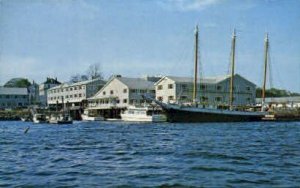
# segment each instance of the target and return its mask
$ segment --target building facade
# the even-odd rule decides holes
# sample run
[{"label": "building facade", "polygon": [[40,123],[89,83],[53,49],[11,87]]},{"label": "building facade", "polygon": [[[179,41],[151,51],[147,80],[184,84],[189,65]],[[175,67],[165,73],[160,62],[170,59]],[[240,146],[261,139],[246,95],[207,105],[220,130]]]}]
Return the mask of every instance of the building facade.
[{"label": "building facade", "polygon": [[[272,108],[300,108],[300,96],[291,96],[289,97],[281,97],[265,98],[265,104]],[[257,105],[261,105],[262,101],[262,98],[256,98],[256,103]]]},{"label": "building facade", "polygon": [[94,113],[101,115],[107,118],[119,118],[121,110],[125,109],[131,105],[142,105],[145,101],[142,96],[144,94],[148,94],[154,97],[155,93],[154,82],[149,81],[145,78],[133,78],[123,77],[118,75],[112,77],[100,91],[92,97],[88,99],[88,109],[95,111]]},{"label": "building facade", "polygon": [[47,77],[46,81],[43,83],[39,85],[39,103],[43,106],[47,106],[48,104],[47,105],[48,94],[47,94],[49,89],[59,85],[61,84],[58,80],[57,82],[57,78],[51,78]]},{"label": "building facade", "polygon": [[[161,101],[165,103],[185,103],[192,102],[193,84],[193,78],[183,77],[165,76],[155,83],[156,99]],[[198,80],[197,91],[197,101],[204,105],[211,106],[211,107],[224,106],[228,105],[229,101],[230,91],[230,76],[222,76],[218,77],[213,77],[201,79]],[[233,105],[238,106],[251,105],[255,105],[256,85],[241,76],[237,74],[234,77]]]},{"label": "building facade", "polygon": [[27,88],[14,88],[4,87],[0,87],[0,108],[3,109],[10,109],[23,107],[27,107],[29,104],[29,97]]},{"label": "building facade", "polygon": [[92,79],[94,80],[90,80],[74,83],[66,83],[53,87],[48,90],[47,102],[50,107],[57,106],[55,105],[60,105],[61,108],[63,104],[68,104],[68,107],[83,107],[84,104],[87,99],[88,98],[94,96],[96,92],[97,92],[102,88],[105,83],[103,80],[99,79]]}]

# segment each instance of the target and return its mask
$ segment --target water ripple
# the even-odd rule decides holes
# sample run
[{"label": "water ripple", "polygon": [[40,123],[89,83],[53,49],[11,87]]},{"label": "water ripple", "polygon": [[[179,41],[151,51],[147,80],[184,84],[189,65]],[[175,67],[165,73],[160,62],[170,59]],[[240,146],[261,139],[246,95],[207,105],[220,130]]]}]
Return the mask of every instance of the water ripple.
[{"label": "water ripple", "polygon": [[[298,187],[300,183],[300,122],[278,123],[271,122],[265,123],[216,123],[194,124],[137,124],[117,122],[76,122],[72,125],[53,126],[45,124],[35,125],[25,122],[0,122],[0,187],[165,187],[291,187]],[[24,130],[29,126],[31,127],[28,133],[24,135]]]}]

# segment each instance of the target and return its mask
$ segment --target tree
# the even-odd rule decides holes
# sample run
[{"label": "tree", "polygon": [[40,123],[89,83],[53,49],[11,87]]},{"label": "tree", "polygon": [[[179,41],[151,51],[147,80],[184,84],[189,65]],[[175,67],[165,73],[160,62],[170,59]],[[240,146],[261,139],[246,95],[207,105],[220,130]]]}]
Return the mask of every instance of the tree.
[{"label": "tree", "polygon": [[23,78],[14,78],[8,81],[8,82],[4,84],[4,87],[15,87],[22,88],[26,88],[32,85],[31,84],[28,80],[29,79]]},{"label": "tree", "polygon": [[98,63],[94,63],[96,64],[91,64],[88,69],[87,72],[87,74],[90,79],[94,79],[98,78],[103,79],[103,75],[101,71],[100,64]]},{"label": "tree", "polygon": [[70,82],[74,83],[88,80],[88,76],[87,75],[75,74],[76,75],[72,75],[70,81]]}]

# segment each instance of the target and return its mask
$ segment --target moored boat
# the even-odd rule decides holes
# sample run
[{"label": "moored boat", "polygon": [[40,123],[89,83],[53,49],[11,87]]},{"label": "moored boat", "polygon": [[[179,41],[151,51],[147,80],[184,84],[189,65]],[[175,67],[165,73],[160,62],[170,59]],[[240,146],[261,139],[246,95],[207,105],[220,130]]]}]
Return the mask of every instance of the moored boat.
[{"label": "moored boat", "polygon": [[33,115],[33,122],[36,123],[47,123],[48,121],[45,115],[43,114],[37,113]]},{"label": "moored boat", "polygon": [[83,114],[81,114],[81,117],[83,121],[104,121],[105,119],[104,117],[100,116],[94,116],[89,114],[88,110],[85,110]]},{"label": "moored boat", "polygon": [[121,118],[123,121],[140,122],[165,122],[167,119],[165,115],[161,113],[161,111],[156,110],[150,107],[140,107],[130,106],[129,108],[122,113],[121,114]]},{"label": "moored boat", "polygon": [[233,102],[234,98],[233,96],[234,80],[235,54],[235,46],[236,36],[234,31],[232,39],[231,64],[230,89],[230,95],[229,100],[228,109],[211,108],[204,108],[198,101],[197,94],[198,56],[198,25],[195,32],[195,57],[194,78],[193,97],[193,101],[190,105],[170,104],[164,103],[154,99],[148,98],[148,99],[153,101],[160,106],[164,111],[166,115],[169,122],[234,122],[257,121],[261,121],[266,114],[266,112],[258,111],[259,112],[249,111],[240,111],[234,110]]}]

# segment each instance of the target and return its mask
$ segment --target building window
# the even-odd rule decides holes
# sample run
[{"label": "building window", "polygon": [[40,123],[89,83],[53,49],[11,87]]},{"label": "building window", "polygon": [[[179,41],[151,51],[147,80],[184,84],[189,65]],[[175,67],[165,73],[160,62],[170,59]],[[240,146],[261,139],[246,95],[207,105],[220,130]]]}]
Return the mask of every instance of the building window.
[{"label": "building window", "polygon": [[114,94],[113,90],[110,90],[110,93],[111,95]]},{"label": "building window", "polygon": [[68,98],[70,96],[66,95],[65,98]]},{"label": "building window", "polygon": [[187,85],[186,84],[182,84],[181,87],[182,91],[187,91]]},{"label": "building window", "polygon": [[163,89],[163,85],[158,85],[158,90],[162,90]]},{"label": "building window", "polygon": [[106,92],[104,90],[102,94],[105,95],[106,95]]},{"label": "building window", "polygon": [[123,89],[123,93],[127,93],[127,89]]},{"label": "building window", "polygon": [[77,95],[77,94],[75,94],[74,96],[76,99]]},{"label": "building window", "polygon": [[218,85],[217,85],[216,89],[219,91],[222,90],[222,86]]},{"label": "building window", "polygon": [[202,102],[207,102],[208,101],[208,97],[202,96],[201,99]]},{"label": "building window", "polygon": [[249,91],[252,89],[248,86],[247,88],[246,86],[246,90]]},{"label": "building window", "polygon": [[79,90],[83,89],[81,88],[83,87],[79,86]]},{"label": "building window", "polygon": [[82,94],[79,94],[79,97],[82,97]]},{"label": "building window", "polygon": [[70,95],[70,98],[73,98],[73,95]]},{"label": "building window", "polygon": [[217,102],[221,102],[222,101],[222,97],[215,97],[215,101]]},{"label": "building window", "polygon": [[174,96],[169,96],[168,98],[169,102],[170,100],[174,100]]},{"label": "building window", "polygon": [[127,99],[123,99],[123,103],[127,103]]},{"label": "building window", "polygon": [[251,100],[251,98],[247,98],[247,102],[250,102]]},{"label": "building window", "polygon": [[132,93],[136,93],[136,90],[135,89],[131,89],[130,92]]},{"label": "building window", "polygon": [[160,101],[163,101],[163,97],[161,96],[160,96],[156,98]]},{"label": "building window", "polygon": [[201,84],[200,87],[201,90],[205,90],[207,86],[203,84]]},{"label": "building window", "polygon": [[173,89],[173,84],[168,84],[168,89]]},{"label": "building window", "polygon": [[74,89],[71,87],[70,90],[71,91]]},{"label": "building window", "polygon": [[189,97],[185,96],[181,96],[180,98],[181,100],[185,100]]}]

